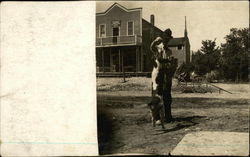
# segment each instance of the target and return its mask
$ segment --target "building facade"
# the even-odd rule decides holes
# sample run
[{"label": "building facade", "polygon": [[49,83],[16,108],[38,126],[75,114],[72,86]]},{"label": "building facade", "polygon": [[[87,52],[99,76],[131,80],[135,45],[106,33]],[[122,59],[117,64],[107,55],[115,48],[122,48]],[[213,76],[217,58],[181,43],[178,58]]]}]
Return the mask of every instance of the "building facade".
[{"label": "building facade", "polygon": [[[163,31],[158,28],[154,26],[154,17],[152,14],[149,22],[142,18],[142,8],[138,8],[128,9],[124,7],[117,3],[115,3],[104,12],[96,14],[96,62],[97,72],[123,72],[121,71],[130,72],[150,72],[152,69],[152,64],[151,62],[152,54],[150,51],[150,45],[153,40],[158,36],[162,36]],[[173,54],[178,60],[178,62],[186,62],[190,60],[190,46],[186,32],[186,36],[180,39],[176,38],[172,39],[169,43],[170,48],[173,50]],[[187,50],[189,50],[189,58],[188,55]]]},{"label": "building facade", "polygon": [[184,37],[174,38],[169,41],[168,45],[169,47],[172,51],[174,57],[178,59],[178,66],[179,66],[183,63],[191,63],[190,44],[187,31],[186,20],[186,16],[185,18],[185,22]]}]

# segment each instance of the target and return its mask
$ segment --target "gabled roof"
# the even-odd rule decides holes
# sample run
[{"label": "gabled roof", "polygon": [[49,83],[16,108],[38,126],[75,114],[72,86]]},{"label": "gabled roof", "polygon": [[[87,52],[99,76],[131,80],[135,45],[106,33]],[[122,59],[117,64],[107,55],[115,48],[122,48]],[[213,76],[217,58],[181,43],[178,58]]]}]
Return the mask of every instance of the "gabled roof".
[{"label": "gabled roof", "polygon": [[177,38],[173,38],[169,41],[168,46],[173,46],[184,45],[185,43],[185,37],[181,37]]},{"label": "gabled roof", "polygon": [[142,18],[143,19],[141,20],[149,25],[153,26],[154,28],[163,33],[163,31],[154,25],[153,25],[149,22],[146,20]]},{"label": "gabled roof", "polygon": [[111,6],[104,12],[100,13],[96,13],[97,16],[104,15],[105,15],[116,6],[127,12],[137,11],[140,10],[141,12],[142,8],[136,8],[128,9],[125,7],[115,2],[112,6]]}]

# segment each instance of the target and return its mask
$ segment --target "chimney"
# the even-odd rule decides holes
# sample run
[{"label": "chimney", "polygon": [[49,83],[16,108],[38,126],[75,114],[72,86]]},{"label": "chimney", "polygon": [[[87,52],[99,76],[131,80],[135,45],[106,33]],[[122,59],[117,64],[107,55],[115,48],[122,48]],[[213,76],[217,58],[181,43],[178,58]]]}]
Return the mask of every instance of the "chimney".
[{"label": "chimney", "polygon": [[185,18],[185,24],[184,37],[187,38],[187,33],[188,35],[187,30],[186,19],[186,15]]},{"label": "chimney", "polygon": [[154,24],[154,20],[155,22],[154,17],[154,16],[153,13],[150,17],[150,22],[153,26]]},{"label": "chimney", "polygon": [[155,37],[154,28],[154,15],[152,15],[154,14],[150,15],[150,22],[152,26],[150,28],[150,37],[151,43],[153,41]]}]

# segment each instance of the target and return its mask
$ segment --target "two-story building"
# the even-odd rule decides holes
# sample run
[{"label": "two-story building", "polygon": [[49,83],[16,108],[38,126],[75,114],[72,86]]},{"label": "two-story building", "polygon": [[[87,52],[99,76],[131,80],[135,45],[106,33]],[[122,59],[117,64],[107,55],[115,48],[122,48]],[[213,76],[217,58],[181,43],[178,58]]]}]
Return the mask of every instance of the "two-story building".
[{"label": "two-story building", "polygon": [[[126,72],[150,72],[152,69],[152,65],[151,61],[152,55],[150,51],[150,45],[153,40],[158,36],[162,36],[163,31],[158,28],[154,26],[154,17],[152,14],[149,22],[142,18],[142,8],[138,8],[128,9],[117,3],[115,3],[104,12],[96,14],[96,60],[97,72],[122,72],[123,70]],[[190,46],[185,28],[185,37],[181,38],[174,38],[169,42],[169,46],[173,51],[173,55],[177,57],[179,62],[189,62],[190,58]]]}]

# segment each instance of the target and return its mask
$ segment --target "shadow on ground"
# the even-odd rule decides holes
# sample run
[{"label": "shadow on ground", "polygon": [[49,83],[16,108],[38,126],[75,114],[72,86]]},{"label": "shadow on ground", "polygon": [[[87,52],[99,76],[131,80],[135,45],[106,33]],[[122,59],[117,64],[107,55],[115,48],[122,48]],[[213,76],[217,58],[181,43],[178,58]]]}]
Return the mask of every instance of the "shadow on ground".
[{"label": "shadow on ground", "polygon": [[[179,107],[186,108],[193,108],[191,107],[199,108],[222,107],[226,106],[243,105],[247,105],[250,103],[249,99],[241,99],[217,98],[203,98],[199,97],[181,98],[177,98],[173,97],[173,101],[172,106],[174,108],[181,108]],[[143,104],[147,104],[151,99],[151,97],[147,96],[107,96],[103,95],[97,97],[98,106],[106,105],[107,106],[113,108],[122,108],[126,106],[127,107],[132,107],[135,105]]]},{"label": "shadow on ground", "polygon": [[[186,117],[181,117],[173,118],[173,121],[170,123],[176,123],[175,127],[168,129],[162,129],[160,133],[152,134],[154,135],[158,135],[167,133],[177,131],[183,129],[190,128],[188,127],[194,126],[202,122],[203,121],[201,120],[206,118],[206,116],[190,116]],[[164,124],[167,125],[168,125],[168,123]]]},{"label": "shadow on ground", "polygon": [[111,116],[110,116],[106,113],[100,110],[99,109],[97,119],[98,119],[97,123],[98,127],[98,142],[99,150],[100,152],[109,151],[108,149],[109,149],[108,145],[110,145],[113,140],[114,128],[114,126],[113,121]]}]

